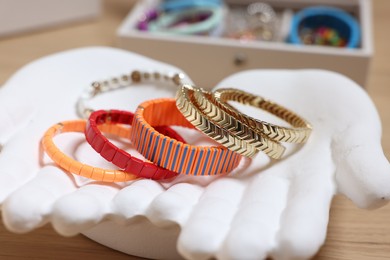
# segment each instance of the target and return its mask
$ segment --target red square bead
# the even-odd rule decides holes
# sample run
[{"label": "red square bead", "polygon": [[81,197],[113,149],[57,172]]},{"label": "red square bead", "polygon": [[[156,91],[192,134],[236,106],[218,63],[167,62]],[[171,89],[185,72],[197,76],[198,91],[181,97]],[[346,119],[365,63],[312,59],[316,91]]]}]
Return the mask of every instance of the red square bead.
[{"label": "red square bead", "polygon": [[96,134],[95,130],[91,127],[88,127],[87,125],[85,132],[86,130],[85,134],[86,138],[89,143],[92,143],[97,134]]},{"label": "red square bead", "polygon": [[145,163],[145,164],[139,176],[150,179],[153,178],[153,177],[157,171],[157,166],[154,165],[149,163]]},{"label": "red square bead", "polygon": [[95,150],[96,151],[99,153],[101,153],[101,151],[104,145],[107,141],[108,140],[101,135],[96,135],[91,144],[91,145]]},{"label": "red square bead", "polygon": [[112,143],[108,142],[106,142],[103,147],[100,153],[106,160],[111,162],[114,157],[115,153],[116,153],[117,149]]},{"label": "red square bead", "polygon": [[158,168],[152,179],[157,180],[165,179],[166,175],[167,175],[168,171],[162,168]]},{"label": "red square bead", "polygon": [[119,117],[121,113],[121,111],[119,110],[111,110],[110,109],[109,114],[111,121],[111,123],[118,123]]},{"label": "red square bead", "polygon": [[112,163],[116,165],[117,166],[122,169],[126,168],[126,167],[128,163],[131,158],[131,156],[124,151],[120,149],[118,149],[113,159],[112,158]]},{"label": "red square bead", "polygon": [[178,174],[172,171],[168,171],[168,172],[165,177],[165,179],[170,179],[178,176]]},{"label": "red square bead", "polygon": [[123,124],[125,124],[130,125],[132,122],[133,118],[133,114],[130,112],[123,112],[123,110],[118,119],[118,123]]},{"label": "red square bead", "polygon": [[132,157],[128,163],[127,168],[126,166],[125,172],[132,173],[139,176],[140,173],[144,165],[144,162],[138,158]]},{"label": "red square bead", "polygon": [[105,111],[101,111],[101,112],[96,118],[96,124],[99,125],[104,124],[106,121],[107,113]]}]

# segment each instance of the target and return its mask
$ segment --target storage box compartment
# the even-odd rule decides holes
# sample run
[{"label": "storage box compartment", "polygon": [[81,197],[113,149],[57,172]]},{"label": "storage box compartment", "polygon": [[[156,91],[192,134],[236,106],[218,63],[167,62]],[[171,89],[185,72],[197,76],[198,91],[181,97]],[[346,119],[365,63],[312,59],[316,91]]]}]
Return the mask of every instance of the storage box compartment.
[{"label": "storage box compartment", "polygon": [[[238,40],[220,37],[170,35],[156,34],[137,30],[136,26],[142,14],[156,6],[159,1],[151,0],[145,0],[137,3],[118,30],[118,45],[122,48],[137,52],[146,56],[172,64],[184,70],[194,81],[197,85],[206,88],[211,88],[219,81],[231,74],[243,70],[263,68],[278,69],[292,69],[315,68],[331,70],[344,74],[363,86],[366,84],[372,50],[371,13],[371,2],[364,0],[320,0],[312,1],[306,0],[286,1],[280,0],[266,1],[276,10],[287,8],[297,11],[308,6],[319,5],[327,5],[341,8],[356,17],[360,24],[361,30],[361,39],[359,48],[343,48],[308,45],[297,45],[284,42],[278,42],[254,41],[242,42]],[[226,2],[230,5],[247,4],[254,1],[237,1],[231,0]]]}]

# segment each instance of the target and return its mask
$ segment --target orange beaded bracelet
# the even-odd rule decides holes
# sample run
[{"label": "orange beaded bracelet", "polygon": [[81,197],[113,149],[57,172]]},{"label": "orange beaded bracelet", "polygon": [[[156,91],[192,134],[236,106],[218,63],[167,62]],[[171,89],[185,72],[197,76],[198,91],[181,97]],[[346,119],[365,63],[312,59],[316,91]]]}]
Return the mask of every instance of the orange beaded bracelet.
[{"label": "orange beaded bracelet", "polygon": [[135,113],[134,119],[132,124],[133,126],[130,137],[133,144],[138,151],[147,159],[162,167],[180,174],[195,175],[215,175],[228,173],[237,167],[242,156],[235,152],[231,151],[225,147],[221,146],[210,147],[206,146],[196,146],[188,145],[166,136],[158,132],[151,126],[173,125],[182,126],[193,129],[194,127],[180,112],[177,108],[175,99],[157,99],[148,101],[139,105]]},{"label": "orange beaded bracelet", "polygon": [[[72,132],[77,132],[84,133],[86,126],[86,120],[75,120],[73,121],[67,121],[58,123],[47,130],[41,141],[44,150],[51,159],[59,166],[63,169],[69,172],[88,178],[99,181],[110,182],[121,182],[134,180],[138,178],[138,176],[134,174],[116,170],[102,169],[83,164],[69,157],[60,151],[61,150],[54,145],[53,137],[61,133]],[[120,137],[127,138],[128,140],[131,130],[117,125],[99,125],[100,130],[106,133],[110,133]]]}]

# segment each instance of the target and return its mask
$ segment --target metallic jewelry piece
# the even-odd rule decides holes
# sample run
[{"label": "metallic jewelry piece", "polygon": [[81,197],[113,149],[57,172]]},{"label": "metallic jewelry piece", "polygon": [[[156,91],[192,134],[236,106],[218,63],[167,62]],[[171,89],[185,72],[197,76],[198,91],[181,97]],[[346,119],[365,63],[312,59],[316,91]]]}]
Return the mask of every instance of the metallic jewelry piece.
[{"label": "metallic jewelry piece", "polygon": [[269,4],[261,2],[256,2],[248,5],[247,10],[249,17],[248,25],[250,29],[258,39],[268,41],[273,40],[275,33],[277,18],[276,14],[273,8]]},{"label": "metallic jewelry piece", "polygon": [[248,4],[247,10],[248,14],[255,17],[259,22],[267,24],[273,22],[276,18],[276,14],[273,8],[268,4],[260,2],[256,2],[249,5]]},{"label": "metallic jewelry piece", "polygon": [[274,10],[268,3],[261,2],[250,3],[246,8],[234,7],[230,8],[226,21],[225,29],[225,33],[227,37],[240,40],[241,42],[245,42],[258,40],[263,41],[274,41],[277,37],[279,33],[279,20],[278,16]]},{"label": "metallic jewelry piece", "polygon": [[99,81],[93,82],[89,87],[85,89],[83,93],[78,100],[76,104],[76,108],[78,115],[82,118],[88,118],[89,116],[94,110],[88,107],[86,103],[91,99],[100,94],[103,93],[131,86],[133,84],[138,84],[142,82],[158,82],[168,84],[173,86],[171,87],[177,87],[182,84],[185,78],[184,74],[180,73],[169,73],[151,72],[135,70],[129,74],[125,74],[119,77],[115,77],[109,80]]},{"label": "metallic jewelry piece", "polygon": [[[215,99],[214,103],[218,105],[220,108],[258,132],[264,134],[275,141],[295,143],[301,143],[306,142],[310,135],[312,130],[311,126],[307,121],[291,111],[271,101],[244,91],[236,89],[219,89],[214,92],[213,98]],[[227,103],[227,101],[235,101],[247,105],[262,109],[276,116],[281,118],[293,126],[295,128],[291,128],[279,126],[253,118],[240,112],[235,108]]]},{"label": "metallic jewelry piece", "polygon": [[177,106],[186,119],[194,125],[198,129],[216,141],[229,149],[249,158],[254,157],[259,151],[263,151],[269,156],[276,159],[280,158],[285,150],[283,146],[261,134],[254,131],[243,123],[222,110],[206,99],[212,94],[185,83],[177,92]]}]

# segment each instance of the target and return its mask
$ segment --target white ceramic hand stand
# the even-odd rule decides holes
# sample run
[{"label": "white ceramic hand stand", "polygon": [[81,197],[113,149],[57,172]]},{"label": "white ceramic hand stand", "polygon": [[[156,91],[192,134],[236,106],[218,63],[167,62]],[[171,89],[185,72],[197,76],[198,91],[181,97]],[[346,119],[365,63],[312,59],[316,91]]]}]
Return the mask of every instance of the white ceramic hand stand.
[{"label": "white ceramic hand stand", "polygon": [[[181,257],[189,259],[207,259],[214,256],[220,259],[261,259],[269,255],[279,259],[305,259],[315,254],[325,239],[331,199],[336,192],[344,193],[360,207],[376,207],[384,204],[390,195],[390,168],[380,146],[381,130],[380,120],[373,104],[365,92],[349,79],[334,73],[315,70],[290,71],[258,70],[239,73],[224,80],[217,87],[236,87],[266,97],[294,111],[309,121],[314,129],[308,142],[300,147],[289,145],[290,154],[284,159],[271,165],[267,156],[259,155],[250,163],[244,161],[234,173],[224,178],[179,178],[172,183],[161,184],[150,180],[141,180],[125,184],[106,184],[87,181],[64,172],[51,163],[43,167],[39,162],[39,140],[45,130],[56,122],[77,118],[74,103],[90,81],[103,79],[136,69],[168,71],[176,68],[128,52],[105,48],[89,48],[62,53],[41,59],[25,67],[13,76],[0,91],[0,141],[4,146],[0,155],[0,200],[4,222],[11,231],[24,233],[50,222],[61,235],[73,235],[80,232],[105,245],[129,254],[153,258],[175,259]],[[141,85],[114,92],[96,99],[94,108],[115,108],[133,110],[143,100],[161,96],[173,96],[174,90]],[[58,145],[81,161],[100,166],[108,166],[84,141],[81,134],[58,137]],[[242,111],[276,123],[283,123],[265,113],[241,106]],[[184,137],[196,143],[200,134],[186,131]]]}]

